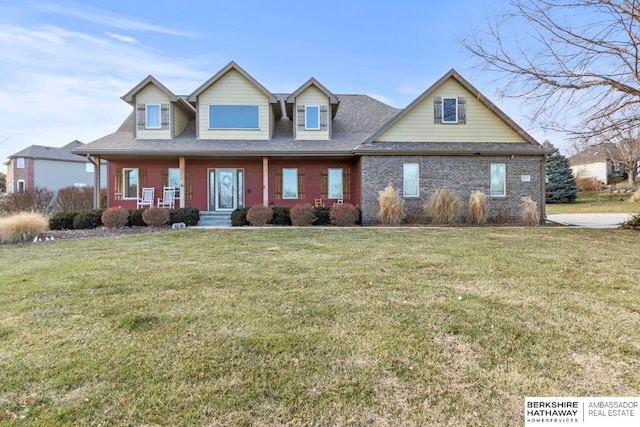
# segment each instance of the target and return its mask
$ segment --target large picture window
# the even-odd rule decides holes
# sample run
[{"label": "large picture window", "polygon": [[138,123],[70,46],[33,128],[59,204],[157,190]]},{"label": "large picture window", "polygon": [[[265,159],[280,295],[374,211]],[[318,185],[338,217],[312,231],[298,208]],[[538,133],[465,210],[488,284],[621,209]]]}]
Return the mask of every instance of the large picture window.
[{"label": "large picture window", "polygon": [[148,129],[161,129],[161,106],[158,104],[146,104],[146,121],[145,127]]},{"label": "large picture window", "polygon": [[328,199],[343,199],[343,172],[342,168],[328,168]]},{"label": "large picture window", "polygon": [[419,197],[419,164],[415,163],[404,163],[403,166],[403,197]]},{"label": "large picture window", "polygon": [[255,105],[209,105],[209,129],[259,129],[259,106]]},{"label": "large picture window", "polygon": [[282,199],[298,199],[298,173],[297,168],[282,168]]},{"label": "large picture window", "polygon": [[490,195],[496,197],[502,197],[506,195],[506,164],[490,164]]},{"label": "large picture window", "polygon": [[138,196],[139,174],[137,169],[131,169],[123,169],[123,183],[124,187],[123,191],[125,199],[136,199]]}]

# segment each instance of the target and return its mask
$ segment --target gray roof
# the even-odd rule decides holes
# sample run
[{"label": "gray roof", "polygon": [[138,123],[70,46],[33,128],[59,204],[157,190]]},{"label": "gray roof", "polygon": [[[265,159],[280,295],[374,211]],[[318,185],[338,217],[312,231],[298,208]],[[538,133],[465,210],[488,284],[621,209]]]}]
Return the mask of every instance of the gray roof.
[{"label": "gray roof", "polygon": [[387,155],[391,154],[398,155],[529,155],[540,156],[548,154],[542,145],[534,145],[527,142],[494,143],[480,142],[369,142],[361,145],[355,150],[356,154],[365,155]]},{"label": "gray roof", "polygon": [[613,157],[618,157],[617,146],[615,143],[599,143],[601,144],[591,145],[568,159],[571,165],[588,164],[590,163],[605,162],[609,160]]},{"label": "gray roof", "polygon": [[37,145],[32,145],[12,155],[8,156],[10,158],[27,158],[62,161],[81,162],[87,162],[87,159],[81,155],[72,153],[73,149],[85,147],[85,144],[77,140],[75,140],[62,147],[53,147]]}]

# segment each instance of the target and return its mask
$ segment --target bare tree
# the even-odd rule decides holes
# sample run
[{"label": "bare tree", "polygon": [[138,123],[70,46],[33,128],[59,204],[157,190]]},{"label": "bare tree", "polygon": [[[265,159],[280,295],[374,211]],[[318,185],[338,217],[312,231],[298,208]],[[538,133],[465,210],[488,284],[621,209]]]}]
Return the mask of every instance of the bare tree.
[{"label": "bare tree", "polygon": [[501,96],[524,98],[532,108],[532,119],[546,129],[568,132],[578,139],[600,140],[614,129],[626,131],[637,129],[640,104],[640,0],[511,0],[511,7],[483,32],[476,32],[461,40],[463,47],[481,60],[482,69],[496,72],[500,79]]},{"label": "bare tree", "polygon": [[611,143],[607,144],[602,144],[611,162],[623,172],[627,174],[629,184],[633,185],[638,174],[638,163],[640,160],[640,130],[637,128],[623,127],[619,127],[614,123],[608,123],[606,132],[602,133],[598,138]]}]

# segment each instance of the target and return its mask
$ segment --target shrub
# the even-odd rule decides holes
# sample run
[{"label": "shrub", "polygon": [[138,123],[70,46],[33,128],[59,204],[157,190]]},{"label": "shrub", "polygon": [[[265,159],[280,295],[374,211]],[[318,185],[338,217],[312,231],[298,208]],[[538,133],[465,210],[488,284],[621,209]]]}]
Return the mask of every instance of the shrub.
[{"label": "shrub", "polygon": [[20,212],[4,218],[0,218],[0,242],[5,243],[14,243],[32,241],[35,237],[45,233],[48,229],[48,222],[47,217],[40,213],[32,212]]},{"label": "shrub", "polygon": [[170,213],[169,209],[151,207],[151,208],[144,210],[142,214],[142,218],[145,223],[150,226],[158,227],[163,226],[168,224],[170,220]]},{"label": "shrub", "polygon": [[428,221],[425,212],[424,208],[413,207],[415,208],[408,209],[406,213],[404,214],[404,218],[403,222],[406,224],[426,224]]},{"label": "shrub", "polygon": [[315,213],[315,209],[312,205],[308,204],[297,204],[290,209],[290,217],[292,225],[297,226],[311,226],[316,219]]},{"label": "shrub", "polygon": [[449,189],[445,188],[437,189],[434,194],[429,197],[425,206],[425,210],[427,215],[432,218],[432,222],[436,224],[454,224],[459,220],[461,207],[461,202],[459,197]]},{"label": "shrub", "polygon": [[28,189],[22,192],[16,192],[7,194],[1,199],[0,212],[11,214],[21,212],[36,212],[44,214],[48,214],[51,213],[53,207],[54,195],[53,191],[43,188],[37,188]]},{"label": "shrub", "polygon": [[52,230],[58,230],[73,229],[73,223],[75,218],[79,213],[76,211],[68,211],[55,214],[49,219],[49,228]]},{"label": "shrub", "polygon": [[378,199],[379,208],[378,217],[383,224],[388,225],[395,225],[400,223],[404,210],[404,202],[397,191],[390,183],[384,190],[379,192]]},{"label": "shrub", "polygon": [[275,207],[271,209],[273,210],[273,217],[269,223],[273,225],[282,226],[288,226],[292,225],[290,214],[290,209],[286,207]]},{"label": "shrub", "polygon": [[142,217],[142,215],[144,211],[144,209],[130,209],[129,212],[129,217],[127,225],[128,226],[130,227],[147,226]]},{"label": "shrub", "polygon": [[635,214],[631,216],[631,218],[624,222],[620,225],[620,228],[627,229],[637,230],[640,229],[640,212],[639,214]]},{"label": "shrub", "polygon": [[358,220],[358,209],[351,204],[346,203],[346,204],[335,206],[330,209],[330,214],[331,224],[338,226],[354,226]]},{"label": "shrub", "polygon": [[272,220],[273,216],[273,209],[262,204],[256,204],[248,210],[246,218],[250,225],[255,226],[264,226]]},{"label": "shrub", "polygon": [[79,211],[85,210],[89,210],[93,208],[93,187],[75,187],[72,186],[59,189],[55,197],[54,210],[56,212]]},{"label": "shrub", "polygon": [[234,210],[231,214],[231,225],[234,226],[245,226],[250,224],[247,220],[247,214],[249,210],[249,208],[245,207],[243,208],[238,208]]},{"label": "shrub", "polygon": [[314,215],[316,219],[313,223],[313,225],[320,226],[326,226],[331,224],[330,208],[324,207],[316,207],[314,210]]},{"label": "shrub", "polygon": [[602,185],[601,181],[594,177],[587,177],[583,178],[579,176],[576,180],[577,190],[581,192],[588,191],[597,191],[601,189]]},{"label": "shrub", "polygon": [[477,225],[479,225],[485,222],[487,213],[486,204],[486,195],[481,191],[475,191],[470,195],[468,206],[467,223]]},{"label": "shrub", "polygon": [[530,197],[526,196],[527,197],[522,197],[523,206],[522,215],[523,223],[527,225],[537,225],[539,222],[539,218],[537,208],[537,203],[533,201]]},{"label": "shrub", "polygon": [[113,207],[105,210],[101,216],[101,220],[105,227],[110,228],[121,228],[126,226],[128,222],[129,213],[128,209],[120,207]]},{"label": "shrub", "polygon": [[175,209],[170,210],[170,224],[183,223],[188,226],[196,226],[199,221],[199,210],[195,208],[187,207],[183,208]]},{"label": "shrub", "polygon": [[499,210],[497,214],[493,217],[492,222],[498,224],[507,224],[511,222],[511,213],[509,208],[503,208]]},{"label": "shrub", "polygon": [[640,188],[638,191],[637,189],[629,199],[629,202],[640,202]]},{"label": "shrub", "polygon": [[96,210],[88,210],[80,212],[74,217],[73,224],[73,229],[87,229],[96,228],[102,225],[101,217],[103,212],[100,208]]}]

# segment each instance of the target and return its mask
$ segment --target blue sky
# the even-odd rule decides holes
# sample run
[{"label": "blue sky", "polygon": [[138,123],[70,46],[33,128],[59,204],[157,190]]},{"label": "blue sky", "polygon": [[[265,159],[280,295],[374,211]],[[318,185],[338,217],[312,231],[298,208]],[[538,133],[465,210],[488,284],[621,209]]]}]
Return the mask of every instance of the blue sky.
[{"label": "blue sky", "polygon": [[508,5],[508,0],[457,0],[453,8],[451,2],[420,0],[379,1],[351,0],[313,2],[301,1],[205,1],[171,0],[137,1],[0,0],[0,160],[30,145],[62,146],[75,139],[89,142],[114,131],[129,113],[131,107],[119,98],[151,73],[176,94],[189,94],[232,59],[272,92],[290,92],[313,76],[334,93],[367,94],[396,107],[405,107],[451,68],[455,68],[482,92],[539,140],[550,138],[558,146],[564,145],[558,136],[546,135],[530,124],[517,101],[497,99],[491,76],[484,75],[475,67],[478,62],[465,52],[456,40],[476,28],[481,29]]}]

